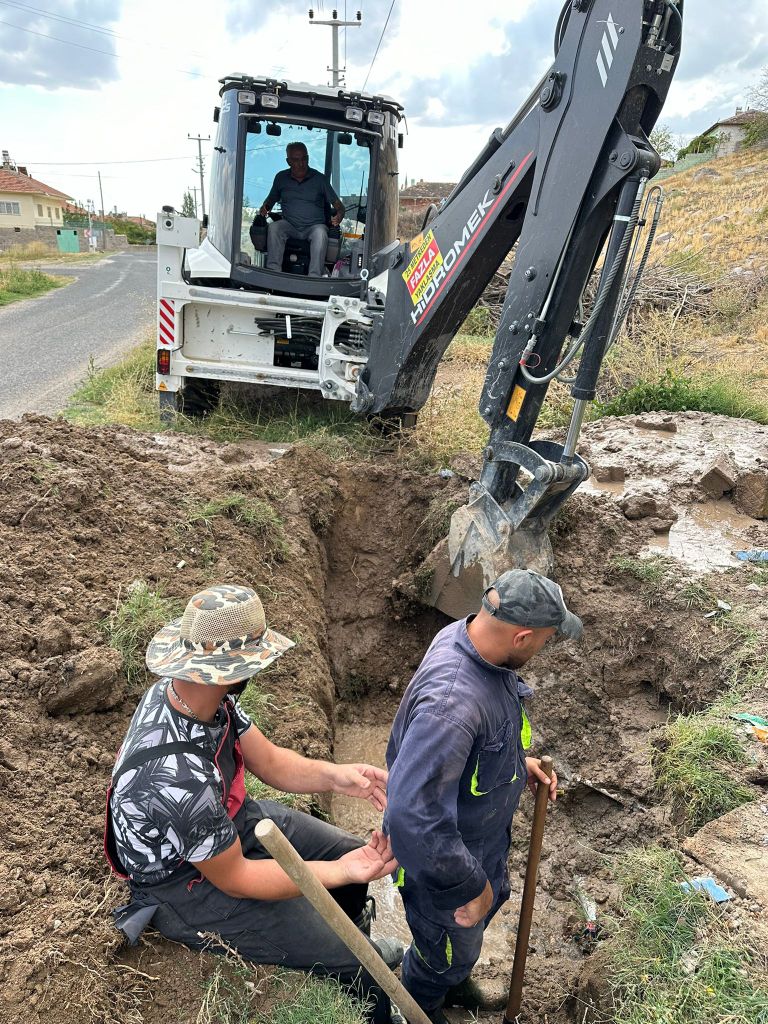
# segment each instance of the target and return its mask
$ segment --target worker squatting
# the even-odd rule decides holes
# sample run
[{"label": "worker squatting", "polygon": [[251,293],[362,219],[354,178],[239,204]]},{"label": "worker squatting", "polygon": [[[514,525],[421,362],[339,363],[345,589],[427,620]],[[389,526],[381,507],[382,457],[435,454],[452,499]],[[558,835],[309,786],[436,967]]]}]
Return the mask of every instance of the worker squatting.
[{"label": "worker squatting", "polygon": [[[525,704],[532,692],[516,672],[557,633],[578,640],[583,629],[580,620],[567,609],[559,585],[533,572],[515,569],[500,576],[483,596],[478,612],[439,631],[405,692],[393,724],[386,756],[387,768],[362,763],[342,764],[311,759],[268,741],[237,701],[250,680],[294,647],[292,640],[268,627],[259,595],[246,586],[220,585],[194,595],[181,618],[164,626],[149,644],[145,663],[159,679],[140,700],[115,763],[107,804],[105,851],[113,870],[128,883],[129,900],[113,912],[118,927],[132,944],[150,924],[166,937],[198,950],[209,946],[212,933],[247,960],[334,976],[365,1000],[373,1024],[396,1024],[404,1019],[381,988],[256,838],[255,827],[267,817],[277,824],[313,874],[359,931],[370,939],[371,904],[367,884],[389,874],[401,897],[413,940],[406,952],[395,939],[377,939],[373,946],[391,969],[402,961],[402,985],[435,1024],[446,1021],[442,1006],[459,996],[480,953],[484,929],[510,895],[507,867],[512,817],[526,785],[546,784],[555,800],[557,782],[530,753],[532,735]],[[277,791],[338,794],[369,801],[384,818],[368,843],[328,823],[270,800],[252,799],[245,790],[246,770]]]}]

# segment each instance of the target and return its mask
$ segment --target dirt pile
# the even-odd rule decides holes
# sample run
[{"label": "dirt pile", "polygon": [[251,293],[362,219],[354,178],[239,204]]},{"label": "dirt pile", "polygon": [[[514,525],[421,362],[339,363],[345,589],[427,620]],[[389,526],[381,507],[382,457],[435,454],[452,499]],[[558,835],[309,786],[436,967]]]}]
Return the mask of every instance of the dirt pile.
[{"label": "dirt pile", "polygon": [[[20,423],[0,422],[0,482],[5,499],[0,515],[0,624],[7,654],[0,665],[0,799],[6,827],[0,842],[0,964],[3,994],[0,1022],[161,1024],[172,1006],[179,1024],[194,1023],[211,961],[153,938],[136,951],[120,949],[109,911],[124,899],[123,887],[109,878],[100,852],[104,790],[142,681],[129,682],[122,656],[109,649],[103,623],[139,582],[179,602],[213,582],[249,582],[263,594],[270,624],[297,640],[297,647],[265,679],[275,708],[273,738],[314,757],[332,756],[335,728],[368,720],[385,732],[397,701],[443,617],[393,593],[392,581],[419,563],[449,509],[465,496],[465,480],[409,473],[398,461],[356,465],[330,462],[321,452],[298,447],[283,453],[262,445],[223,445],[166,435],[154,438],[123,429],[83,429],[31,415]],[[596,487],[574,497],[554,528],[559,578],[587,629],[583,646],[559,645],[525,675],[538,691],[533,714],[535,749],[554,753],[568,792],[552,818],[531,960],[532,1020],[566,1021],[584,957],[574,934],[573,878],[583,876],[598,904],[611,898],[611,879],[605,856],[627,845],[671,833],[671,812],[654,790],[649,741],[669,710],[702,706],[722,685],[722,645],[699,609],[690,609],[682,592],[689,574],[682,562],[661,604],[615,562],[635,559],[656,534],[642,519],[629,518],[618,494],[603,493]],[[270,536],[232,515],[200,516],[200,505],[234,494],[270,503],[282,520]],[[755,584],[749,563],[718,573],[714,586],[759,629],[762,584]],[[654,483],[667,482],[663,497],[679,518],[697,496],[678,480],[680,469],[659,459],[645,464]],[[621,421],[587,432],[595,464],[617,437],[622,453],[643,428]],[[514,836],[513,893],[520,893],[528,810],[523,810]],[[709,424],[713,459],[724,453],[716,440],[721,424]],[[765,546],[761,524],[751,520],[749,542]],[[509,966],[502,956],[485,971],[502,976]],[[679,441],[693,421],[677,418]],[[743,450],[729,424],[729,448]],[[625,475],[640,467],[640,445]]]}]

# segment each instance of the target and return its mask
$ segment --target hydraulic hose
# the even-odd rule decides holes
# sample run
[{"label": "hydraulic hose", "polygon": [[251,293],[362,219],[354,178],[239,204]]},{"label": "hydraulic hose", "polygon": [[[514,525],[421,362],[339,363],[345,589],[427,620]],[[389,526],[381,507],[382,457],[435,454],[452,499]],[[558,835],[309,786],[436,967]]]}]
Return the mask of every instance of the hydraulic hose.
[{"label": "hydraulic hose", "polygon": [[524,359],[534,350],[537,340],[536,334],[531,336],[520,360],[520,371],[525,380],[533,384],[541,384],[548,383],[557,378],[572,361],[587,341],[596,321],[606,302],[611,288],[622,266],[639,218],[640,207],[648,178],[641,178],[624,234],[609,272],[602,283],[592,311],[579,336],[558,365],[550,372],[541,376],[535,376],[529,372]]}]

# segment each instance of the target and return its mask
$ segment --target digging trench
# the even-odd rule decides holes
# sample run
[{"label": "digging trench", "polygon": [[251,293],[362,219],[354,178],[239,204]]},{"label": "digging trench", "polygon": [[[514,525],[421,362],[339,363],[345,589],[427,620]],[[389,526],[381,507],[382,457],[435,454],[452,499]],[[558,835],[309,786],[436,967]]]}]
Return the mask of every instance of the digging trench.
[{"label": "digging trench", "polygon": [[[165,1024],[198,1020],[201,988],[216,962],[153,937],[137,949],[120,948],[109,910],[126,899],[121,886],[108,880],[100,851],[104,788],[135,703],[118,656],[97,628],[137,578],[180,601],[213,581],[253,583],[263,595],[271,625],[297,639],[297,646],[264,677],[274,701],[272,738],[309,756],[383,763],[389,728],[402,693],[444,617],[410,598],[420,565],[478,470],[472,459],[455,458],[451,477],[411,470],[400,459],[339,463],[305,447],[278,452],[264,445],[223,445],[181,436],[153,438],[120,428],[80,429],[38,416],[0,425],[6,502],[0,513],[0,549],[5,567],[0,616],[9,654],[0,670],[0,705],[6,725],[0,760],[8,825],[0,842],[0,975],[4,975],[0,1022]],[[585,428],[584,449],[595,478],[572,497],[552,529],[558,580],[586,628],[583,642],[551,644],[522,673],[537,694],[529,707],[535,754],[552,754],[565,792],[549,813],[524,994],[529,1024],[581,1024],[581,999],[603,969],[585,939],[574,891],[579,886],[606,920],[616,897],[611,858],[631,846],[682,840],[680,810],[656,790],[650,753],[669,714],[706,708],[725,684],[726,634],[684,599],[691,583],[730,602],[764,645],[768,626],[763,576],[732,557],[733,548],[768,548],[768,429],[750,423],[683,413],[664,425],[605,419]],[[515,819],[510,864],[513,897],[491,927],[476,974],[502,992],[509,977],[533,802],[526,793]],[[236,493],[266,501],[281,514],[287,549],[277,560],[250,528],[229,517],[182,525],[195,503]],[[673,558],[659,593],[616,567],[617,558],[635,563],[654,552]],[[361,837],[377,823],[362,803],[339,800],[320,808]],[[408,937],[391,885],[377,884],[378,932]],[[41,778],[56,798],[18,815]],[[702,471],[719,458],[722,488],[715,494],[702,484]],[[743,708],[768,716],[766,693]]]},{"label": "digging trench", "polygon": [[[706,578],[734,566],[733,549],[757,539],[756,520],[739,511],[730,500],[703,494],[695,504],[671,494],[660,497],[657,477],[650,490],[673,518],[673,529],[657,530],[628,519],[621,504],[626,492],[643,491],[643,479],[635,472],[634,490],[599,473],[572,500],[565,529],[554,531],[558,573],[569,603],[585,622],[586,636],[582,644],[561,643],[546,649],[521,673],[537,692],[529,712],[533,726],[533,753],[553,755],[564,792],[549,814],[528,965],[525,1004],[531,1021],[556,1023],[576,1020],[584,999],[582,973],[596,944],[586,933],[576,896],[579,891],[597,904],[599,920],[617,894],[612,878],[611,858],[629,848],[675,837],[680,818],[655,789],[650,746],[671,714],[704,706],[720,687],[722,667],[716,653],[704,654],[708,636],[683,602],[666,602],[663,614],[650,607],[636,580],[619,579],[608,570],[609,560],[619,556],[664,554],[679,561],[680,571],[670,596],[693,574]],[[402,582],[428,548],[428,538],[420,535],[436,506],[462,497],[465,481],[454,480],[441,489],[409,475],[372,480],[367,472],[352,471],[341,485],[343,499],[323,544],[328,667],[334,682],[333,750],[336,761],[366,760],[383,766],[390,725],[405,687],[433,636],[449,620],[402,598]],[[533,802],[527,792],[515,817],[510,861],[511,899],[489,926],[475,975],[488,999],[504,1003],[511,967]],[[373,885],[379,913],[372,935],[396,935],[407,945],[410,937],[396,890],[387,879]],[[363,837],[381,822],[369,804],[334,796],[330,814],[338,824]],[[654,435],[668,445],[669,432]]]}]

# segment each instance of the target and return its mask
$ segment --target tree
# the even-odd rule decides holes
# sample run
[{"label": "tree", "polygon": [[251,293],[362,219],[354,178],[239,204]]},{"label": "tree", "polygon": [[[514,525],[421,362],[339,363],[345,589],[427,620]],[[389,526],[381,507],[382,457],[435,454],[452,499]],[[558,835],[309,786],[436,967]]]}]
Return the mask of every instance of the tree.
[{"label": "tree", "polygon": [[185,190],[181,208],[181,215],[185,217],[196,217],[197,213],[193,196],[189,190]]},{"label": "tree", "polygon": [[744,143],[747,146],[755,145],[768,139],[768,65],[762,69],[760,79],[749,91],[748,96],[750,103],[758,115],[746,128]]},{"label": "tree", "polygon": [[649,141],[663,159],[673,159],[674,157],[676,148],[671,129],[665,124],[657,124],[650,134]]}]

